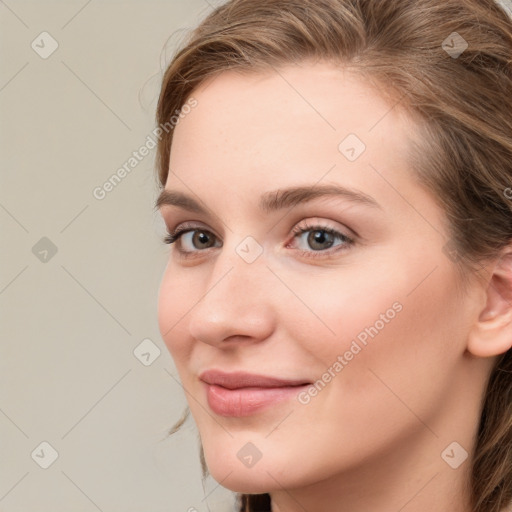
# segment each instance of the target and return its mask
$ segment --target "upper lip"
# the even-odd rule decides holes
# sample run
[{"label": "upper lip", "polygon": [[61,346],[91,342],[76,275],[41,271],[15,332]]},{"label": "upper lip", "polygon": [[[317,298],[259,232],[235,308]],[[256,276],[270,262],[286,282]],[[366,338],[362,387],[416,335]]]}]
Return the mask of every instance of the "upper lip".
[{"label": "upper lip", "polygon": [[235,389],[249,387],[271,388],[286,387],[305,385],[310,383],[304,379],[285,379],[268,376],[247,373],[242,371],[228,373],[217,370],[207,370],[200,374],[199,378],[203,381],[208,384],[218,385],[228,389]]}]

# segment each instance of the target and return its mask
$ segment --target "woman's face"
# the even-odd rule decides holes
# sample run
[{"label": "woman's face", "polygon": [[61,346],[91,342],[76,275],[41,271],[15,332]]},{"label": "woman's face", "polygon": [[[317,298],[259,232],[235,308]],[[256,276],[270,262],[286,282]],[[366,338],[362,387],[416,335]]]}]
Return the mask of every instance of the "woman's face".
[{"label": "woman's face", "polygon": [[223,73],[193,92],[197,105],[176,125],[170,161],[170,173],[164,190],[179,194],[162,198],[161,211],[169,232],[181,227],[188,231],[172,246],[159,294],[159,328],[174,360],[200,435],[210,473],[222,485],[235,491],[255,493],[284,488],[303,487],[358,468],[378,467],[378,460],[390,460],[421,439],[432,460],[439,460],[442,449],[458,438],[447,420],[455,383],[467,376],[463,361],[467,354],[465,344],[475,307],[459,294],[456,267],[444,249],[447,239],[442,212],[431,196],[415,182],[405,154],[415,125],[358,78],[328,64],[310,64],[265,74]]}]

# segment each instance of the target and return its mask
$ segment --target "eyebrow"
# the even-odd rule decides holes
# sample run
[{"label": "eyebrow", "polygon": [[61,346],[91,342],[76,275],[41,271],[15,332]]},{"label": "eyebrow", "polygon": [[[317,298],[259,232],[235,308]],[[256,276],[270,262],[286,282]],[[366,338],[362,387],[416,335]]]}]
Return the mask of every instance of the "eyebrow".
[{"label": "eyebrow", "polygon": [[[375,208],[382,209],[380,205],[371,197],[360,191],[336,185],[315,185],[311,186],[298,186],[266,192],[260,196],[259,207],[264,213],[269,213],[283,209],[293,207],[313,200],[317,198],[330,196],[341,197],[349,201]],[[165,205],[174,206],[184,209],[191,212],[207,215],[209,211],[192,197],[180,191],[164,189],[160,194],[155,204],[155,209],[158,209]]]}]

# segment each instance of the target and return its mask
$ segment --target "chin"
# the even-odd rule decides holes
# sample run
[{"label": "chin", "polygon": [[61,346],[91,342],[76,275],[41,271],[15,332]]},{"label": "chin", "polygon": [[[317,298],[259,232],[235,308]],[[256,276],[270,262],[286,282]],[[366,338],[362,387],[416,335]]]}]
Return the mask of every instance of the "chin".
[{"label": "chin", "polygon": [[213,467],[210,473],[215,480],[224,487],[236,493],[253,494],[261,494],[271,492],[278,486],[275,480],[270,477],[263,469],[255,473],[255,468],[246,470],[240,470],[234,471],[227,477],[225,476],[229,473],[224,472],[224,467],[221,471],[217,471]]},{"label": "chin", "polygon": [[308,471],[297,471],[298,467],[291,467],[286,461],[286,456],[281,458],[270,455],[266,457],[264,456],[251,467],[246,467],[236,455],[232,457],[226,454],[231,450],[220,451],[215,449],[209,453],[205,448],[205,459],[210,475],[222,486],[236,493],[253,494],[269,493],[284,488],[299,488],[308,483]]}]

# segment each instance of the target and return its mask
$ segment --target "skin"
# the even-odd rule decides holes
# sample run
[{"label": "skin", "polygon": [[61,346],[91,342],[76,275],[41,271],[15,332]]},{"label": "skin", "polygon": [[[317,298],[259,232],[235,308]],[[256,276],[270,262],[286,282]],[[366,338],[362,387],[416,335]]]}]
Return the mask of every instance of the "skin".
[{"label": "skin", "polygon": [[[162,216],[170,232],[187,221],[211,237],[212,247],[207,249],[189,233],[181,237],[182,249],[195,252],[189,259],[179,255],[177,242],[171,247],[159,294],[158,317],[161,334],[174,360],[200,435],[209,471],[218,482],[236,492],[271,494],[273,511],[388,512],[471,511],[466,484],[484,389],[496,355],[510,349],[510,264],[491,262],[462,294],[455,265],[442,249],[448,239],[444,214],[430,193],[419,186],[406,160],[409,137],[415,136],[415,125],[404,113],[385,102],[366,82],[346,70],[316,62],[258,74],[223,73],[201,85],[193,94],[199,105],[176,126],[166,189],[188,193],[210,210],[207,216],[169,205],[161,206]],[[347,351],[358,334],[376,322],[396,302],[403,307],[306,406],[292,399],[242,418],[218,416],[209,407],[199,373],[210,368],[316,381]],[[258,196],[272,189],[316,184],[338,184],[370,195],[380,206],[376,208],[339,197],[325,197],[269,214],[258,209]],[[316,247],[307,234],[294,236],[292,228],[320,224],[355,238],[352,246],[337,238]],[[365,142],[366,150],[352,163],[338,149],[340,142],[351,132]],[[456,470],[449,466],[440,454],[455,441],[470,455]],[[241,258],[235,248],[251,235],[264,251],[252,264]],[[263,454],[254,467],[245,467],[236,454],[249,441]],[[461,448],[454,449],[454,458],[463,458]],[[300,255],[301,248],[317,258]]]}]

